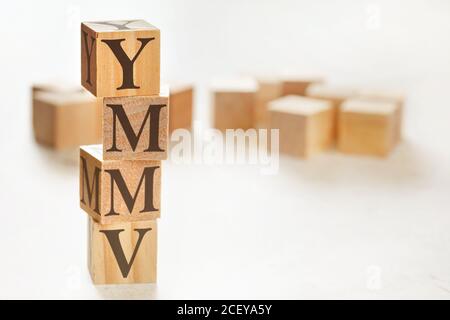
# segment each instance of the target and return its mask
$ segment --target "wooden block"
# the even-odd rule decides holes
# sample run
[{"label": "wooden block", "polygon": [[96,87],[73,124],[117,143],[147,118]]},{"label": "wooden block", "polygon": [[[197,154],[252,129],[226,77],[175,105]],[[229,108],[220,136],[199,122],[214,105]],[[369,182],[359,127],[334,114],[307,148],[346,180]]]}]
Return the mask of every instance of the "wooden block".
[{"label": "wooden block", "polygon": [[299,95],[303,96],[306,95],[306,91],[309,86],[313,84],[319,84],[323,83],[323,79],[318,77],[285,77],[282,81],[282,96],[291,95]]},{"label": "wooden block", "polygon": [[400,105],[403,105],[405,101],[405,96],[401,93],[387,90],[365,89],[361,89],[357,91],[357,99],[366,99],[378,101],[383,101],[394,102]]},{"label": "wooden block", "polygon": [[84,87],[97,97],[147,96],[159,93],[160,83],[160,30],[143,20],[125,21],[85,22],[81,24],[81,82]]},{"label": "wooden block", "polygon": [[311,84],[306,90],[306,96],[317,99],[321,99],[329,101],[333,104],[334,107],[339,108],[342,103],[347,100],[353,98],[358,94],[358,90],[354,88],[348,87],[344,87],[336,86],[321,84]]},{"label": "wooden block", "polygon": [[161,177],[161,162],[150,160],[133,161],[129,160],[103,160],[102,155],[102,146],[98,145],[80,146],[80,206],[94,219],[102,224],[108,224],[126,221],[137,221],[160,218]]},{"label": "wooden block", "polygon": [[234,79],[221,79],[214,82],[212,87],[214,98],[214,127],[225,132],[226,129],[243,129],[245,130],[254,127],[254,122],[255,96],[258,87],[256,81],[252,79],[242,78],[238,78]]},{"label": "wooden block", "polygon": [[333,107],[331,102],[291,95],[280,98],[269,103],[270,120],[271,128],[280,130],[279,134],[280,140],[280,152],[299,157],[305,158],[331,147],[334,141],[333,132],[334,121],[333,114]]},{"label": "wooden block", "polygon": [[401,141],[402,137],[403,118],[404,110],[405,97],[402,93],[385,90],[362,89],[358,91],[357,98],[372,101],[382,101],[393,102],[399,105],[399,109],[397,113],[396,112],[397,117],[396,122],[396,135],[395,139],[397,142]]},{"label": "wooden block", "polygon": [[89,245],[88,264],[92,280],[96,284],[121,284],[144,283],[155,283],[157,275],[157,222],[153,220],[134,222],[122,222],[109,225],[102,225],[89,218],[89,237],[88,241]]},{"label": "wooden block", "polygon": [[83,144],[92,144],[101,142],[101,106],[100,102],[87,92],[83,91],[62,92],[36,92],[33,97],[32,110],[33,128],[35,139],[39,143],[58,150],[77,147]]},{"label": "wooden block", "polygon": [[268,128],[269,124],[269,120],[268,103],[273,100],[277,99],[283,95],[283,88],[282,83],[279,79],[275,78],[258,78],[258,90],[256,94],[256,98],[254,114],[254,128]]},{"label": "wooden block", "polygon": [[167,158],[169,115],[169,97],[168,88],[164,88],[159,95],[149,96],[127,97],[119,97],[103,98],[103,159],[108,160],[118,160],[122,159],[131,160],[163,160]]},{"label": "wooden block", "polygon": [[312,98],[319,99],[323,99],[332,102],[335,108],[339,108],[342,103],[346,100],[352,98],[356,96],[358,91],[356,89],[348,87],[344,87],[334,86],[322,84],[311,84],[306,90],[305,95]]},{"label": "wooden block", "polygon": [[187,129],[191,129],[192,125],[193,109],[193,94],[194,90],[192,85],[175,84],[170,86],[170,100],[169,132],[171,133],[175,130],[181,128]]},{"label": "wooden block", "polygon": [[346,101],[342,105],[339,114],[339,123],[338,146],[339,150],[346,153],[384,156],[388,155],[397,143],[396,133],[397,127],[396,121],[400,108],[395,102],[381,101],[371,101],[356,99]]}]

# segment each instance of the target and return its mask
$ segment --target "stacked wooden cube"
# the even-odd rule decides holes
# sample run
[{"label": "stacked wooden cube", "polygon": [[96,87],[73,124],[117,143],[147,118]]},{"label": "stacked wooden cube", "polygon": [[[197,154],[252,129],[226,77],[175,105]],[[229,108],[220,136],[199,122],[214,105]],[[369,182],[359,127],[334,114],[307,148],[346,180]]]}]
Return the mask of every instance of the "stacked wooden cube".
[{"label": "stacked wooden cube", "polygon": [[156,281],[157,233],[157,220],[160,216],[161,192],[161,161],[167,158],[169,115],[169,91],[160,88],[160,30],[143,20],[126,21],[86,22],[81,24],[81,45],[82,85],[102,101],[102,145],[81,146],[80,151],[80,207],[89,214],[89,243],[88,262],[91,276],[94,284],[151,283]]}]

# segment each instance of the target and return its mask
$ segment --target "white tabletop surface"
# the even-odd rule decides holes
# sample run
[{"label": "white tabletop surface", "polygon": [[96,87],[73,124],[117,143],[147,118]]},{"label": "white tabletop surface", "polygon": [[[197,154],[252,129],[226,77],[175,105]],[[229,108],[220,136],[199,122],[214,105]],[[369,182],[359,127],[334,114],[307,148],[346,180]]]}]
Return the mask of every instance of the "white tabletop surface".
[{"label": "white tabletop surface", "polygon": [[[194,81],[197,86],[196,118],[205,122],[208,118],[207,82],[217,74],[228,72],[270,71],[267,63],[277,54],[282,58],[273,60],[272,70],[308,65],[338,84],[386,86],[405,91],[408,98],[405,107],[404,141],[388,159],[347,156],[332,151],[304,161],[282,156],[278,175],[265,176],[254,166],[179,165],[166,161],[163,167],[162,213],[159,226],[158,284],[150,285],[97,287],[91,283],[87,269],[87,216],[78,206],[78,168],[76,151],[59,154],[35,145],[31,129],[29,91],[32,82],[66,74],[77,80],[78,72],[79,20],[123,19],[123,7],[73,1],[70,5],[49,1],[31,1],[27,4],[11,3],[11,10],[0,14],[15,32],[1,31],[9,49],[2,52],[0,123],[0,191],[2,226],[0,233],[0,298],[353,298],[450,298],[450,73],[448,40],[450,36],[449,3],[444,1],[398,1],[409,8],[381,0],[376,6],[351,0],[345,10],[334,4],[324,11],[325,2],[295,1],[244,3],[230,0],[216,5],[203,0],[190,5],[182,1],[150,1],[142,8],[139,1],[131,1],[126,18],[141,17],[144,10],[156,9],[147,19],[163,31],[163,71],[166,78]],[[276,46],[261,50],[264,37],[275,37],[285,28],[302,30],[295,36],[287,34],[288,39],[273,38]],[[363,23],[377,7],[381,12],[382,26]],[[198,45],[187,46],[186,36],[196,34]],[[30,35],[30,44],[13,40],[18,35]],[[4,62],[15,57],[21,57],[21,65]],[[264,36],[257,32],[263,23],[269,24]],[[232,45],[247,48],[238,53],[230,49]],[[54,15],[48,21],[43,18],[46,13]],[[68,37],[54,43],[50,38]],[[40,50],[31,50],[41,40]],[[199,45],[209,43],[209,51]],[[196,24],[188,24],[196,16]]]}]

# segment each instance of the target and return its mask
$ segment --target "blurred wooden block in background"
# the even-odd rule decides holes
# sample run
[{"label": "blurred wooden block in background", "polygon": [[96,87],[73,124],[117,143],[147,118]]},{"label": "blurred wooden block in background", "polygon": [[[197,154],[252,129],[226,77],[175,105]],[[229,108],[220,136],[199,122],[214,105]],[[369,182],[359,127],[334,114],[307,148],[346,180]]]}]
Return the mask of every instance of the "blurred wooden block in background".
[{"label": "blurred wooden block in background", "polygon": [[269,78],[257,78],[258,84],[258,90],[256,94],[255,102],[254,117],[254,128],[268,128],[269,124],[269,120],[268,103],[282,96],[282,89],[283,89],[281,81],[277,78]]},{"label": "blurred wooden block in background", "polygon": [[333,107],[333,119],[334,117],[333,126],[333,132],[335,139],[338,132],[338,113],[339,109],[343,102],[347,100],[355,97],[357,93],[357,89],[349,87],[335,86],[331,85],[319,84],[311,84],[306,90],[306,96],[311,98],[320,99],[331,102]]},{"label": "blurred wooden block in background", "polygon": [[385,156],[389,154],[398,142],[397,135],[400,108],[398,104],[394,102],[384,101],[370,101],[358,99],[353,99],[347,101],[342,104],[339,114],[339,121],[338,148],[341,152],[355,154],[359,154],[381,156]]},{"label": "blurred wooden block in background", "polygon": [[101,103],[97,99],[80,87],[76,87],[71,90],[61,91],[55,87],[52,92],[47,92],[48,87],[33,87],[32,118],[34,135],[37,142],[57,150],[74,148],[84,144],[93,144],[101,142]]},{"label": "blurred wooden block in background", "polygon": [[32,85],[32,98],[34,98],[36,94],[42,92],[65,93],[81,93],[86,91],[84,88],[79,85],[75,85],[66,83],[59,81],[56,81],[52,82],[48,82],[36,83]]},{"label": "blurred wooden block in background", "polygon": [[130,160],[103,160],[102,155],[102,145],[80,146],[80,171],[79,175],[80,199],[80,207],[101,224],[107,224],[126,221],[137,221],[160,218],[161,179],[161,161],[145,160],[138,161]]},{"label": "blurred wooden block in background", "polygon": [[274,76],[272,77],[257,77],[258,85],[258,90],[256,95],[256,99],[254,115],[255,128],[267,128],[269,124],[269,117],[267,107],[269,102],[283,96],[292,95],[299,95],[304,96],[307,88],[313,84],[318,84],[324,82],[320,77],[283,76]]},{"label": "blurred wooden block in background", "polygon": [[225,132],[226,129],[243,129],[245,130],[254,127],[254,113],[256,97],[255,97],[258,86],[256,80],[249,78],[236,78],[234,79],[219,79],[214,81],[212,86],[213,94],[213,99],[214,127]]},{"label": "blurred wooden block in background", "polygon": [[357,99],[368,99],[377,101],[381,101],[394,102],[400,105],[403,105],[405,101],[405,97],[403,93],[387,90],[365,89],[361,89],[357,91]]},{"label": "blurred wooden block in background", "polygon": [[175,130],[181,128],[187,129],[191,129],[192,125],[193,109],[193,97],[194,89],[192,85],[184,84],[171,84],[170,87],[170,94],[169,101],[170,105],[169,118],[169,132],[171,133]]},{"label": "blurred wooden block in background", "polygon": [[153,220],[134,222],[125,222],[108,225],[99,224],[89,217],[88,260],[89,271],[94,284],[122,284],[145,283],[155,283],[157,275],[157,222]]},{"label": "blurred wooden block in background", "polygon": [[131,160],[162,160],[167,159],[169,115],[169,96],[168,87],[163,87],[159,95],[149,96],[119,97],[103,98],[103,159],[108,160],[118,160],[122,159]]},{"label": "blurred wooden block in background", "polygon": [[279,148],[281,153],[285,153],[294,156],[305,158],[331,147],[334,141],[333,130],[334,124],[333,111],[333,107],[331,102],[291,95],[280,98],[269,103],[270,121],[271,129],[280,129],[279,135],[280,142]]},{"label": "blurred wooden block in background", "polygon": [[160,87],[160,30],[143,20],[124,21],[85,22],[81,24],[81,82],[84,87],[97,97],[144,96],[158,94]]},{"label": "blurred wooden block in background", "polygon": [[284,77],[282,80],[282,96],[291,95],[298,95],[305,96],[307,88],[311,85],[316,84],[321,84],[325,81],[319,77],[299,77],[301,76],[295,77],[292,76],[288,77]]},{"label": "blurred wooden block in background", "polygon": [[358,91],[357,98],[360,99],[372,101],[379,101],[394,102],[399,106],[399,110],[396,114],[398,118],[396,121],[397,126],[396,129],[396,137],[395,139],[398,143],[402,138],[402,132],[404,111],[405,97],[403,93],[386,90],[363,89]]},{"label": "blurred wooden block in background", "polygon": [[348,87],[343,87],[321,84],[311,84],[306,90],[305,95],[312,98],[319,99],[327,100],[331,102],[335,108],[339,108],[340,106],[345,100],[353,98],[357,95],[358,91],[356,89]]}]

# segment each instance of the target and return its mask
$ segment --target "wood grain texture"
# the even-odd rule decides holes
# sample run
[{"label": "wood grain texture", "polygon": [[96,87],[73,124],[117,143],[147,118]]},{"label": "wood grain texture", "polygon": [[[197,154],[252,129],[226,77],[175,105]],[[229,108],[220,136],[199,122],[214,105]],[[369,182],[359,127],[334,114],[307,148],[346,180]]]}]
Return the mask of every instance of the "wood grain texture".
[{"label": "wood grain texture", "polygon": [[167,90],[159,95],[151,96],[103,98],[103,158],[106,160],[162,160],[167,159],[168,142],[169,112],[169,95]]},{"label": "wood grain texture", "polygon": [[88,243],[89,247],[88,254],[88,264],[91,277],[94,284],[123,284],[146,283],[155,283],[157,276],[157,222],[154,220],[135,222],[130,222],[116,223],[112,225],[102,225],[89,218],[89,224]]},{"label": "wood grain texture", "polygon": [[102,145],[80,146],[80,207],[101,224],[108,224],[127,221],[139,221],[160,218],[161,195],[161,162],[150,160],[133,161],[127,160],[102,160]]},{"label": "wood grain texture", "polygon": [[[160,85],[160,30],[142,20],[135,20],[128,23],[119,21],[93,22],[85,22],[81,24],[81,82],[84,87],[97,97],[147,96],[159,93]],[[131,68],[124,68],[120,62],[117,53],[107,44],[107,40],[122,40],[119,45],[130,61],[134,60]],[[133,86],[127,86],[121,87],[125,84],[124,73],[130,74],[132,71],[132,80]],[[152,39],[143,45],[143,39]],[[118,47],[116,52],[120,51]]]},{"label": "wood grain texture", "polygon": [[379,102],[360,100],[349,100],[343,104],[339,114],[339,122],[338,147],[339,151],[346,153],[353,154],[380,156],[388,156],[398,142],[397,134],[400,108],[398,104],[390,102]]},{"label": "wood grain texture", "polygon": [[62,92],[57,89],[53,91],[44,91],[44,88],[34,89],[32,108],[32,117],[35,140],[39,143],[54,149],[58,150],[74,148],[84,144],[93,144],[101,142],[101,105],[99,101],[86,92],[82,91],[66,91]]},{"label": "wood grain texture", "polygon": [[170,133],[177,129],[182,128],[187,129],[191,129],[192,125],[193,109],[193,101],[194,89],[192,85],[172,85],[170,88],[170,105],[169,114],[170,112],[169,121],[169,131]]},{"label": "wood grain texture", "polygon": [[331,147],[334,141],[334,135],[333,131],[334,125],[334,120],[333,107],[330,102],[296,96],[287,96],[275,100],[269,103],[270,123],[271,129],[279,129],[280,144],[279,147],[281,153],[303,158],[307,158]]}]

